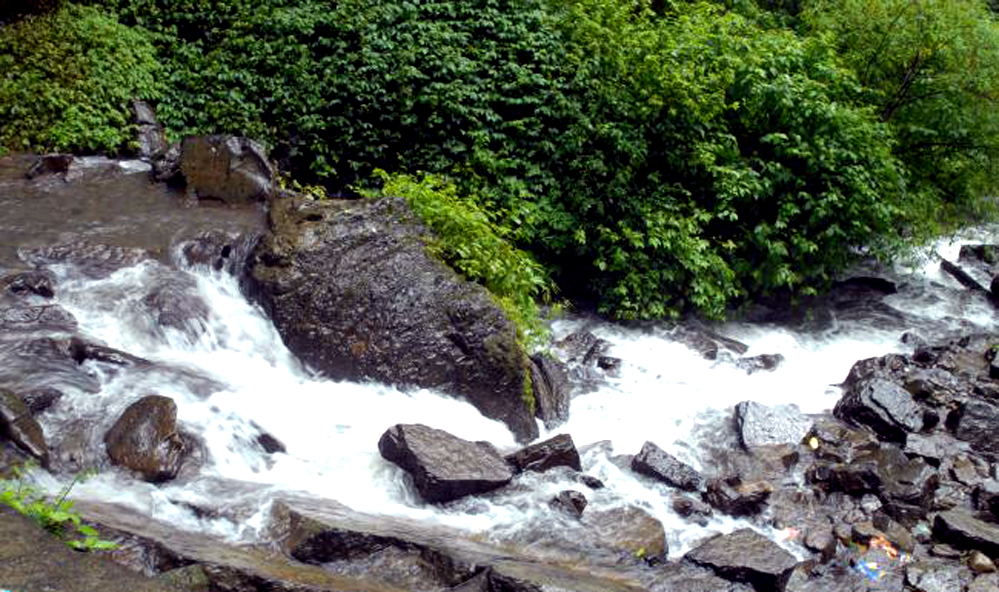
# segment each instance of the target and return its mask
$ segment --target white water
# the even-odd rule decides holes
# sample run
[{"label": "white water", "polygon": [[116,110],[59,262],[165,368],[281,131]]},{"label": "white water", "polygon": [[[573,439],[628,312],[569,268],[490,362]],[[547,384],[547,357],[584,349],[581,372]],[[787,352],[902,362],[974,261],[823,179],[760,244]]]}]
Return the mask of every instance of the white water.
[{"label": "white water", "polygon": [[[841,393],[838,386],[856,360],[902,350],[901,330],[879,330],[853,323],[836,323],[821,333],[807,334],[776,326],[729,324],[716,329],[750,346],[747,356],[779,352],[786,359],[776,371],[748,374],[728,361],[709,361],[665,337],[666,330],[631,331],[611,324],[588,324],[583,320],[562,320],[553,325],[558,338],[585,325],[613,345],[608,353],[623,360],[619,376],[598,390],[572,399],[570,421],[544,437],[569,432],[579,447],[607,439],[611,445],[594,447],[584,457],[584,470],[606,482],[607,488],[593,493],[574,482],[528,477],[536,482],[532,492],[437,507],[423,504],[407,486],[403,471],[380,458],[376,443],[386,428],[396,423],[423,423],[468,439],[490,441],[504,451],[515,450],[513,438],[502,424],[482,417],[471,405],[430,391],[404,391],[380,385],[328,381],[312,374],[292,357],[261,310],[246,303],[232,277],[203,269],[192,271],[197,292],[210,310],[200,335],[153,326],[141,303],[162,265],[146,263],[98,280],[75,277],[72,269],[62,269],[57,301],[75,315],[85,336],[128,353],[214,380],[219,386],[204,393],[169,373],[105,375],[100,394],[69,393],[44,420],[47,431],[69,418],[82,417],[96,424],[94,434],[102,434],[128,404],[151,392],[174,398],[184,430],[202,436],[209,454],[198,474],[161,487],[137,482],[111,469],[73,490],[74,497],[123,503],[184,528],[210,531],[236,538],[252,538],[263,525],[269,496],[278,491],[299,490],[336,500],[357,510],[437,521],[475,531],[514,537],[525,522],[547,519],[547,499],[562,489],[581,489],[594,508],[636,504],[652,512],[665,524],[672,556],[680,555],[707,532],[730,531],[740,523],[717,517],[706,529],[692,526],[669,510],[668,489],[619,468],[610,458],[612,454],[635,454],[647,439],[701,469],[696,438],[700,429],[717,424],[739,401],[754,400],[767,405],[794,403],[807,413],[831,409]],[[886,300],[900,310],[950,325],[971,324],[984,329],[995,329],[994,310],[983,301],[936,297],[937,292],[952,296],[958,285],[938,272],[935,260],[908,269],[905,281],[919,290],[904,290]],[[243,494],[227,492],[233,505],[247,505],[239,519],[200,519],[178,501],[216,506],[220,479],[257,483]],[[265,455],[253,441],[262,429],[287,445],[286,454]],[[940,245],[940,250],[954,260],[958,243]]]}]

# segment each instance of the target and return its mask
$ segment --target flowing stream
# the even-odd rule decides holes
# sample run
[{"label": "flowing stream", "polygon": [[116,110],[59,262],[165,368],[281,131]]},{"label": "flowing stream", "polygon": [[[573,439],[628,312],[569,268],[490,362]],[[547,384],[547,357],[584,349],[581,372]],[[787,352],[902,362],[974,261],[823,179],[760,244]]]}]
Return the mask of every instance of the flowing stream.
[{"label": "flowing stream", "polygon": [[[244,298],[235,279],[224,272],[183,264],[176,244],[169,256],[145,261],[97,278],[69,264],[50,265],[59,285],[54,301],[76,317],[79,335],[150,361],[153,365],[109,371],[106,366],[86,361],[86,369],[100,382],[99,392],[67,389],[64,398],[40,419],[50,439],[83,421],[91,426],[85,436],[94,455],[79,462],[100,467],[99,475],[73,488],[72,497],[122,503],[182,528],[216,533],[235,540],[253,540],[264,526],[269,500],[282,491],[302,491],[341,502],[358,511],[403,516],[432,521],[527,544],[540,538],[555,518],[545,502],[561,489],[582,489],[568,474],[525,475],[531,486],[438,506],[421,503],[401,470],[380,457],[376,443],[386,428],[397,423],[423,423],[467,439],[487,440],[506,453],[518,448],[505,426],[480,415],[470,404],[427,390],[402,390],[379,384],[328,381],[305,368],[291,355],[262,311]],[[793,403],[809,414],[831,409],[841,394],[838,386],[856,360],[913,348],[901,339],[906,332],[934,340],[952,333],[996,329],[995,309],[939,271],[937,260],[931,257],[886,273],[900,288],[883,303],[900,314],[886,322],[884,316],[842,309],[792,325],[732,323],[712,328],[749,346],[746,356],[781,353],[783,361],[776,370],[747,373],[730,354],[711,361],[672,339],[667,325],[621,326],[572,315],[552,324],[556,339],[584,327],[611,344],[608,355],[622,359],[618,372],[594,390],[575,394],[569,421],[541,438],[568,432],[582,452],[584,471],[604,481],[606,488],[586,493],[592,509],[638,504],[664,523],[671,556],[680,556],[708,532],[732,531],[740,522],[716,516],[704,527],[693,526],[670,510],[666,488],[627,470],[615,455],[635,454],[648,439],[699,469],[709,468],[708,443],[716,445],[736,403],[750,399],[767,405]],[[200,467],[158,487],[127,477],[100,458],[100,436],[135,399],[155,392],[177,402],[182,429],[201,438]],[[164,327],[151,317],[147,306],[150,289],[166,275],[183,289],[183,302],[197,303],[184,325]],[[936,251],[953,260],[961,243],[988,241],[983,230],[961,240],[941,242]],[[287,451],[267,455],[257,440],[265,432],[285,445]],[[56,489],[64,483],[48,476],[47,486]],[[214,514],[196,510],[205,507],[222,509]]]}]

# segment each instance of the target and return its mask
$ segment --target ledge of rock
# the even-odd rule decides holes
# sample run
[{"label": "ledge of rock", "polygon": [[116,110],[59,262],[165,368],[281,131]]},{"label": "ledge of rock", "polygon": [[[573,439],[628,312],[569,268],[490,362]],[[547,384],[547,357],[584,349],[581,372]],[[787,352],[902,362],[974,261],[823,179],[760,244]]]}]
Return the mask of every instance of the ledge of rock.
[{"label": "ledge of rock", "polygon": [[44,436],[44,432],[32,415],[30,409],[22,397],[6,389],[0,388],[0,437],[8,438],[24,451],[39,461],[42,465],[47,467],[49,463],[49,448]]},{"label": "ledge of rock", "polygon": [[0,539],[3,543],[0,547],[0,585],[10,590],[54,590],[60,592],[179,592],[180,589],[133,572],[99,555],[74,551],[29,519],[20,515],[10,508],[0,505]]},{"label": "ledge of rock", "polygon": [[494,490],[509,483],[513,476],[511,468],[503,458],[490,446],[461,439],[446,432],[418,424],[398,424],[385,432],[378,443],[379,451],[385,459],[398,465],[410,474],[422,498],[432,503],[449,501],[473,494]]},{"label": "ledge of rock", "polygon": [[323,203],[287,197],[275,200],[270,211],[270,230],[254,251],[250,261],[254,295],[267,310],[289,349],[312,367],[335,379],[359,380],[370,379],[402,385],[436,389],[465,398],[488,417],[505,422],[520,441],[531,441],[539,432],[524,391],[531,371],[529,360],[517,343],[515,327],[485,288],[464,279],[429,253],[425,245],[433,238],[402,198]]}]

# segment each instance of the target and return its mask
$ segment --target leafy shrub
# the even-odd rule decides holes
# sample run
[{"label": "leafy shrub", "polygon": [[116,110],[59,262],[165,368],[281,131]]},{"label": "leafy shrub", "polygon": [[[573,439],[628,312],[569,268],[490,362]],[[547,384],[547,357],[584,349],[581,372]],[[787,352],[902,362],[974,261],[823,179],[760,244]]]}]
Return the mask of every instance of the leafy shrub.
[{"label": "leafy shrub", "polygon": [[154,99],[159,93],[158,69],[153,46],[141,31],[122,26],[114,19],[96,9],[69,4],[55,13],[30,17],[0,29],[0,149],[24,151],[95,151],[118,152],[127,146],[133,135],[129,121],[128,100],[134,98]]},{"label": "leafy shrub", "polygon": [[468,279],[482,284],[494,295],[518,329],[518,338],[530,351],[544,344],[547,332],[539,320],[538,301],[549,302],[554,289],[543,268],[527,253],[517,248],[506,238],[510,233],[509,229],[494,223],[481,207],[471,199],[460,196],[454,184],[439,176],[424,175],[417,177],[401,174],[390,175],[381,170],[376,172],[384,183],[380,194],[403,197],[427,226],[435,232],[438,240],[430,246],[431,252]]},{"label": "leafy shrub", "polygon": [[906,164],[916,191],[930,196],[926,216],[933,219],[969,212],[977,216],[989,202],[981,199],[983,195],[994,195],[999,185],[999,25],[983,0],[813,0],[802,15],[815,33],[832,38],[847,64],[857,72],[861,82],[869,91],[865,99],[876,108],[880,118],[889,124],[897,140],[895,153]]},{"label": "leafy shrub", "polygon": [[77,550],[88,551],[116,549],[117,545],[109,541],[101,540],[97,531],[92,527],[83,523],[80,517],[73,509],[73,501],[66,498],[73,487],[88,476],[84,473],[79,474],[54,498],[50,499],[34,487],[28,484],[23,470],[18,468],[15,472],[16,480],[0,480],[0,503],[33,520],[50,533],[65,540],[67,545]]}]

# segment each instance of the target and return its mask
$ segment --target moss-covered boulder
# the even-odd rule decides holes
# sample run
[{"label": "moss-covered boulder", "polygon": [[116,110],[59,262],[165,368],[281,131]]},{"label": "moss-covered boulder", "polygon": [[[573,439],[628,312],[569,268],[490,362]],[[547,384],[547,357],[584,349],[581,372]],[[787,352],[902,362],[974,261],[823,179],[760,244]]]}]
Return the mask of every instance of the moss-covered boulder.
[{"label": "moss-covered boulder", "polygon": [[484,287],[465,280],[445,264],[429,254],[426,245],[434,238],[402,199],[319,202],[291,197],[274,200],[270,214],[270,230],[250,258],[253,292],[270,315],[288,347],[305,362],[331,378],[355,380],[372,379],[392,384],[430,388],[465,398],[488,417],[503,421],[521,442],[536,438],[529,360],[518,343],[515,326]]}]

